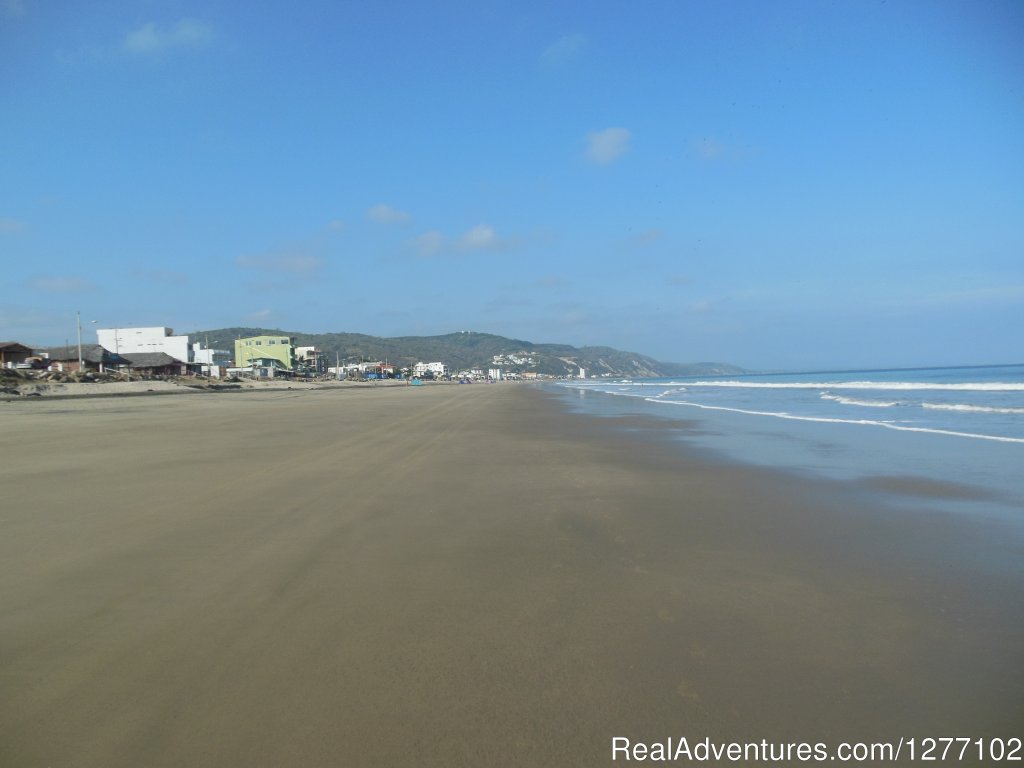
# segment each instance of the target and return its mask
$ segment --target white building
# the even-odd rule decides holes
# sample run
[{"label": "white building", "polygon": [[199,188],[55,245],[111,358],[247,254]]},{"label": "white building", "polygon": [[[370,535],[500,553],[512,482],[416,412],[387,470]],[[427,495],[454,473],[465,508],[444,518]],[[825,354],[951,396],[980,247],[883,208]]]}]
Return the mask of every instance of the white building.
[{"label": "white building", "polygon": [[492,380],[499,381],[503,379],[503,374],[502,369],[498,368],[488,368],[488,378]]},{"label": "white building", "polygon": [[97,337],[99,345],[111,352],[121,355],[129,355],[133,353],[148,353],[163,352],[181,362],[190,362],[190,353],[188,336],[175,336],[172,328],[163,327],[152,327],[148,328],[131,328],[97,329]]},{"label": "white building", "polygon": [[435,378],[447,378],[450,374],[450,369],[442,362],[433,362],[429,363],[417,362],[413,368],[413,375],[416,377],[423,377],[427,372],[431,372]]},{"label": "white building", "polygon": [[295,347],[295,356],[298,364],[316,374],[322,374],[327,370],[325,353],[313,346]]},{"label": "white building", "polygon": [[203,348],[201,342],[196,342],[192,344],[192,361],[201,365],[201,372],[206,375],[216,378],[220,376],[221,368],[225,368],[231,363],[231,352],[226,350],[220,350],[207,348]]}]

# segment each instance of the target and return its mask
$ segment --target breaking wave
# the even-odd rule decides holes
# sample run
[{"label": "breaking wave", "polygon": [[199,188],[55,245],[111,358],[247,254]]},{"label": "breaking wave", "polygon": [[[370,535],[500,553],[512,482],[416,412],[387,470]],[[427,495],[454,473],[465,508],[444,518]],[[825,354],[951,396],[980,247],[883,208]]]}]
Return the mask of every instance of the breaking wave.
[{"label": "breaking wave", "polygon": [[890,421],[847,419],[797,415],[784,412],[760,411],[720,406],[713,406],[693,402],[652,398],[645,398],[651,402],[688,406],[708,410],[724,411],[792,420],[825,423],[835,423],[874,426],[901,431],[936,434],[1000,442],[1024,444],[1024,438],[989,435],[938,428],[906,426]]},{"label": "breaking wave", "polygon": [[820,395],[821,399],[836,402],[845,405],[867,407],[886,408],[901,405],[903,404],[898,401],[863,400],[835,395],[825,392]]},{"label": "breaking wave", "polygon": [[977,391],[990,392],[1001,391],[1024,392],[1024,383],[1016,382],[974,382],[958,383],[858,381],[846,382],[755,382],[714,380],[689,382],[686,386],[748,389],[804,389],[847,390],[883,390],[916,391],[928,390],[939,391]]},{"label": "breaking wave", "polygon": [[922,407],[927,409],[962,412],[979,413],[1010,414],[1019,414],[1024,415],[1024,408],[1016,407],[1006,407],[980,406],[964,404],[954,404],[922,403]]}]

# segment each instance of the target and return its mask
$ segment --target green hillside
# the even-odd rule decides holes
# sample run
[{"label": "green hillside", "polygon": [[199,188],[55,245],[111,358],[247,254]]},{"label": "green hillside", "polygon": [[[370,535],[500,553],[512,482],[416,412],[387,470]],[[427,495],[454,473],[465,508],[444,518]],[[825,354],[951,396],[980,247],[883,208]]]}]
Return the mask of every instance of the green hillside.
[{"label": "green hillside", "polygon": [[530,371],[557,376],[576,374],[581,367],[587,370],[588,376],[645,377],[727,374],[742,373],[743,369],[724,363],[674,363],[662,362],[641,354],[604,347],[577,347],[561,344],[541,344],[489,334],[466,331],[436,336],[416,336],[385,338],[353,333],[334,333],[314,334],[278,329],[235,327],[195,332],[189,335],[215,348],[234,351],[234,339],[271,333],[294,337],[298,346],[314,346],[325,352],[330,365],[339,357],[342,363],[364,360],[386,360],[401,366],[410,366],[418,361],[442,361],[454,370],[495,367],[492,359],[498,355],[528,358],[530,362],[504,362],[500,367],[511,370]]}]

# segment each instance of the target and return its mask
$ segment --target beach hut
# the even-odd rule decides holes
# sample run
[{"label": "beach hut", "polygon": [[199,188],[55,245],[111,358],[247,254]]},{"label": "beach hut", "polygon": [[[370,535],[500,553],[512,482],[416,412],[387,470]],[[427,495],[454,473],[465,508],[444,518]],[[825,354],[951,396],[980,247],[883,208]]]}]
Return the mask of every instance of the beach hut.
[{"label": "beach hut", "polygon": [[32,352],[31,348],[17,342],[0,342],[0,367],[13,367],[19,364],[25,363],[28,358],[32,356]]},{"label": "beach hut", "polygon": [[[123,358],[97,344],[83,344],[81,348],[83,371],[102,372],[116,372],[119,366],[126,365],[127,361]],[[48,370],[68,373],[79,371],[79,354],[77,345],[61,347],[37,350],[43,357]]]},{"label": "beach hut", "polygon": [[149,353],[132,353],[124,356],[132,373],[144,378],[148,378],[156,376],[170,376],[185,375],[187,367],[185,364],[164,352],[153,352]]}]

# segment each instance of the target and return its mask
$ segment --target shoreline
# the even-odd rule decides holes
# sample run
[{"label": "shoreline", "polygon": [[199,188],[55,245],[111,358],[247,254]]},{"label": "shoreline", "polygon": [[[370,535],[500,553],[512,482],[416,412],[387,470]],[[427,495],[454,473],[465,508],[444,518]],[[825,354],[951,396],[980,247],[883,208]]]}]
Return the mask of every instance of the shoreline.
[{"label": "shoreline", "polygon": [[161,398],[139,409],[108,398],[51,412],[29,406],[0,409],[6,435],[20,448],[0,469],[8,495],[0,553],[0,670],[8,692],[0,702],[0,761],[11,764],[145,765],[609,765],[612,737],[841,742],[931,735],[1010,736],[1024,718],[1021,536],[998,522],[880,504],[877,494],[839,481],[806,479],[720,460],[634,418],[606,419],[571,412],[555,395],[533,387],[380,387],[352,400],[335,392],[266,392],[263,398]]},{"label": "shoreline", "polygon": [[978,440],[968,433],[914,428],[888,428],[874,421],[777,417],[774,412],[713,409],[665,400],[624,397],[609,392],[578,390],[568,387],[551,387],[547,390],[562,398],[571,411],[603,418],[637,414],[668,425],[678,421],[691,427],[678,432],[679,441],[701,452],[712,453],[725,461],[787,473],[800,479],[829,479],[876,491],[887,503],[908,504],[923,500],[941,503],[945,510],[980,517],[995,516],[1024,527],[1024,483],[1019,474],[1020,446],[1013,441],[994,438]]}]

